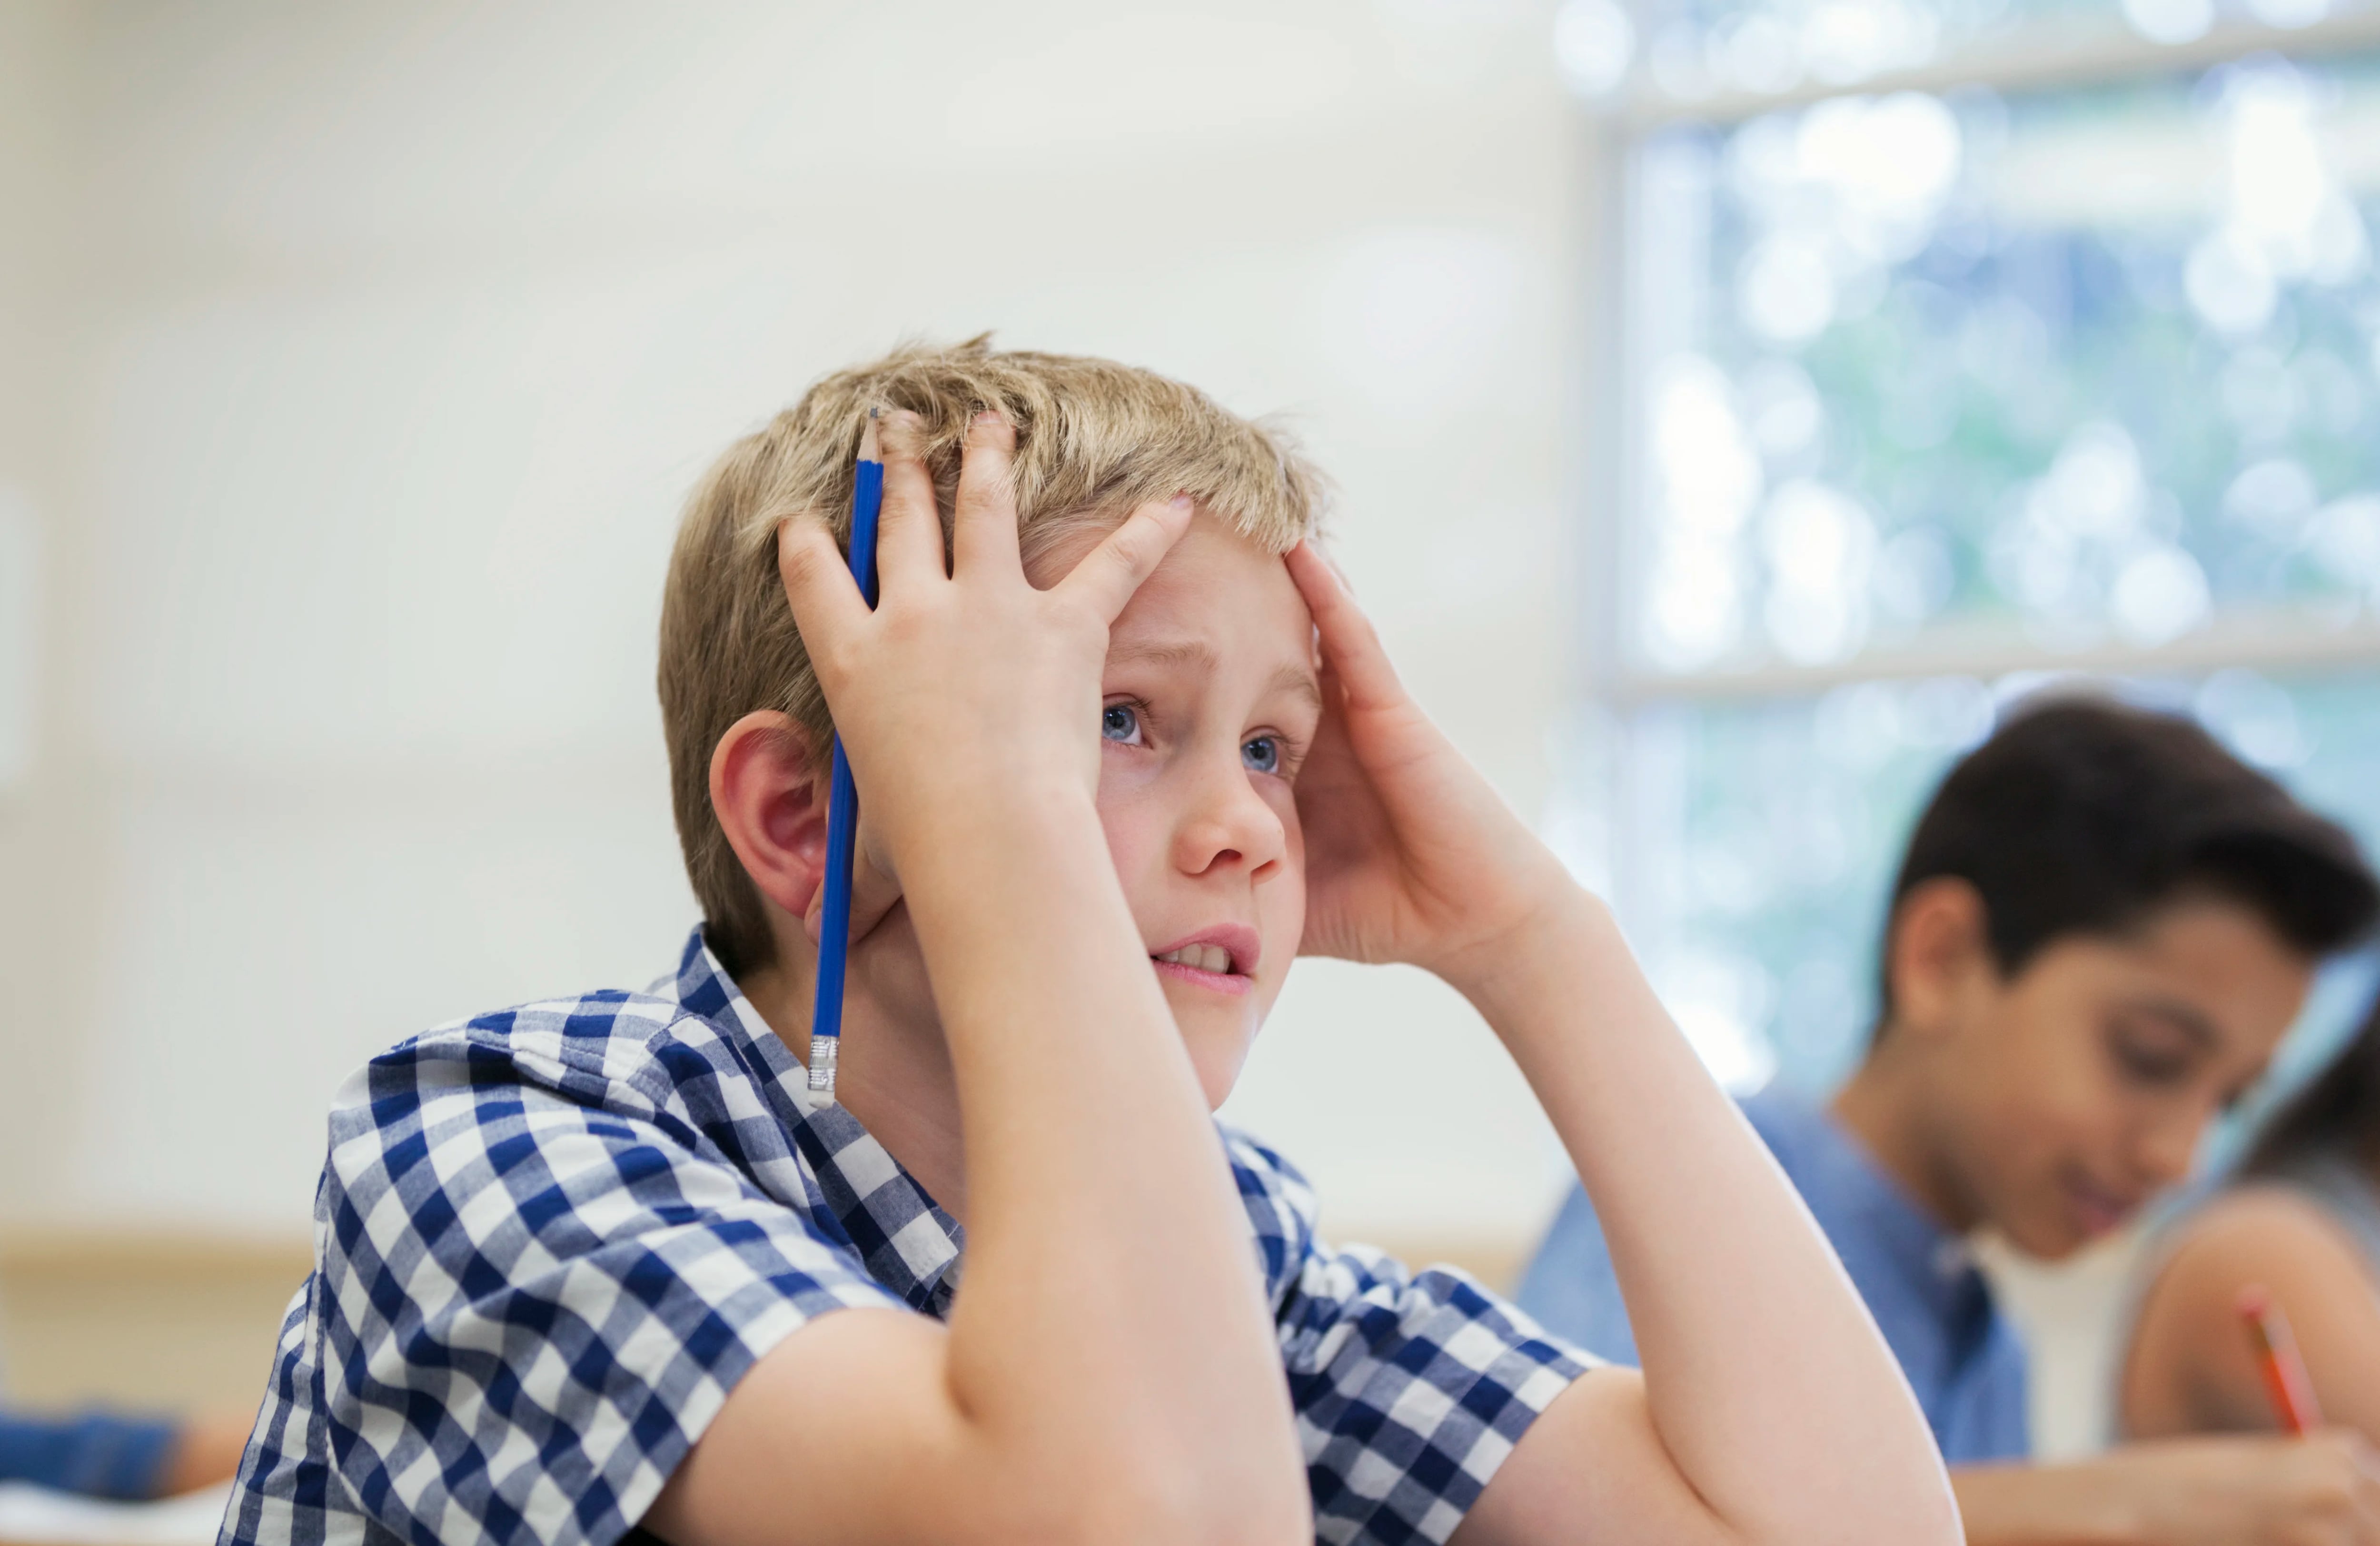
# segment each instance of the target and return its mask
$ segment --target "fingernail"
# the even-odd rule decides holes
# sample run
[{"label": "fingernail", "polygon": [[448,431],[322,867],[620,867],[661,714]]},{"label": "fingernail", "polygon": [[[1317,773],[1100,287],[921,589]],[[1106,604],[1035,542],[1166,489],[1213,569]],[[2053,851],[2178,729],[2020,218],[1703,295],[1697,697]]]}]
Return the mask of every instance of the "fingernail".
[{"label": "fingernail", "polygon": [[977,412],[972,420],[974,427],[982,428],[998,424],[1002,421],[1001,416],[995,411],[987,409]]},{"label": "fingernail", "polygon": [[1177,510],[1186,510],[1192,508],[1195,504],[1194,496],[1187,493],[1178,493],[1169,501],[1169,507]]}]

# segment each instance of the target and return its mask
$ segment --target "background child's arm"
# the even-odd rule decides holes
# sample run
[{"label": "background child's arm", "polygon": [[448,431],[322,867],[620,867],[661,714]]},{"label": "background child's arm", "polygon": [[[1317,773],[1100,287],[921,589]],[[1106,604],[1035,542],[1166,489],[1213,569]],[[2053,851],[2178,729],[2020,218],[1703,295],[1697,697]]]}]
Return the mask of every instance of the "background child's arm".
[{"label": "background child's arm", "polygon": [[2135,1438],[2220,1430],[2268,1430],[2277,1427],[2260,1369],[2236,1311],[2238,1295],[2252,1283],[2266,1287],[2289,1318],[2326,1422],[2380,1437],[2380,1298],[2372,1272],[2350,1238],[2311,1202],[2278,1187],[2254,1187],[2223,1198],[2188,1223],[2143,1300],[2123,1369],[2121,1394],[2123,1429]]},{"label": "background child's arm", "polygon": [[1956,1540],[1957,1512],[1930,1435],[1895,1362],[1801,1202],[1732,1103],[1713,1084],[1645,983],[1606,909],[1581,890],[1402,692],[1370,627],[1317,554],[1301,547],[1290,563],[1321,629],[1327,708],[1322,730],[1298,781],[1309,855],[1308,951],[1427,966],[1465,992],[1498,1031],[1554,1121],[1601,1215],[1637,1336],[1645,1374],[1603,1369],[1582,1378],[1527,1431],[1456,1534],[1463,1543],[1612,1540],[1920,1546]]},{"label": "background child's arm", "polygon": [[2370,1448],[2354,1433],[2333,1430],[2301,1439],[2237,1436],[2182,1439],[2128,1445],[2089,1459],[2053,1465],[2003,1465],[1960,1467],[1951,1472],[1971,1546],[2305,1546],[2317,1542],[2353,1546],[2380,1540],[2380,1481]]},{"label": "background child's arm", "polygon": [[862,1309],[829,1316],[795,1333],[742,1380],[650,1516],[655,1531],[683,1546],[774,1541],[1309,1541],[1312,1524],[1277,1350],[1241,1207],[1200,1090],[1123,898],[1093,804],[1106,627],[1190,520],[1186,505],[1143,508],[1048,592],[1024,578],[1007,474],[1014,432],[989,415],[971,432],[957,501],[954,572],[947,577],[931,483],[897,421],[888,436],[880,609],[869,614],[822,528],[789,524],[782,541],[786,583],[884,854],[898,874],[941,1011],[964,1112],[968,1240],[965,1286],[948,1329],[918,1317]]}]

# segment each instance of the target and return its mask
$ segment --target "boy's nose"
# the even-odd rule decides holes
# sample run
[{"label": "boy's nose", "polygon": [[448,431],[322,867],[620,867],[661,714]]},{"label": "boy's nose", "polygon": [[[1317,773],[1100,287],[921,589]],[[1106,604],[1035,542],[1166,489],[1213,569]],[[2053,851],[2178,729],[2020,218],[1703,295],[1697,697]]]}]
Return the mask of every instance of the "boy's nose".
[{"label": "boy's nose", "polygon": [[2216,1114],[2212,1105],[2194,1102],[2176,1104],[2175,1109],[2151,1125],[2141,1136],[2135,1161],[2148,1185],[2161,1188],[2185,1178],[2191,1171],[2200,1138]]},{"label": "boy's nose", "polygon": [[1238,765],[1236,747],[1229,773],[1201,777],[1198,793],[1175,834],[1176,865],[1186,874],[1204,874],[1220,864],[1231,864],[1255,873],[1278,861],[1286,852],[1286,836],[1280,818],[1252,786],[1246,772]]}]

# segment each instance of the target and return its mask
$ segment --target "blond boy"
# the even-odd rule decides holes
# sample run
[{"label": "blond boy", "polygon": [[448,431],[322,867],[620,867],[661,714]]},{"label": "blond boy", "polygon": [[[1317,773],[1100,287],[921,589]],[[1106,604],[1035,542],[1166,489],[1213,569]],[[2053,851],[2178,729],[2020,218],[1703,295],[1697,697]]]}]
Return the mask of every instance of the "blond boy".
[{"label": "blond boy", "polygon": [[[987,351],[910,352],[832,378],[722,459],[691,503],[668,583],[661,676],[680,831],[707,924],[653,991],[530,1005],[428,1033],[374,1060],[334,1106],[317,1272],[293,1305],[225,1540],[613,1540],[636,1529],[686,1546],[771,1541],[1881,1543],[1948,1546],[1958,1522],[1922,1418],[1876,1332],[1788,1186],[1662,1016],[1610,923],[1405,697],[1367,626],[1312,548],[1316,480],[1279,440],[1172,382],[1098,361]],[[1318,1241],[1311,1196],[1283,1161],[1211,1120],[1299,952],[1423,965],[1467,993],[1520,1063],[1610,1223],[1645,1368],[1596,1368],[1472,1282]],[[861,788],[862,834],[838,1107],[813,1103],[802,1081],[823,853],[829,704]],[[869,408],[887,409],[880,605],[864,605],[838,550],[855,445]]]}]

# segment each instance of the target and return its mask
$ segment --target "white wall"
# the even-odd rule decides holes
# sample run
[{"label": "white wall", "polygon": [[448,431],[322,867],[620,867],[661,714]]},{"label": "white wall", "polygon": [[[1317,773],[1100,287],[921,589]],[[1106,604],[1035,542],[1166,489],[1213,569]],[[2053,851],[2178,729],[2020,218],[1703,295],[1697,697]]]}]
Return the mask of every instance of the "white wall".
[{"label": "white wall", "polygon": [[0,6],[0,1197],[56,1197],[68,1168],[59,1158],[73,1138],[69,1112],[79,1093],[81,1019],[87,992],[54,968],[64,956],[86,949],[69,919],[87,914],[97,887],[81,857],[92,828],[91,809],[57,734],[64,687],[64,578],[76,571],[76,529],[63,517],[67,460],[60,444],[69,421],[58,391],[73,301],[65,294],[62,225],[67,189],[65,104],[55,68],[72,42],[67,16],[54,6]]},{"label": "white wall", "polygon": [[[651,675],[660,578],[679,497],[710,454],[826,371],[914,335],[1102,353],[1183,375],[1245,411],[1288,410],[1344,491],[1337,547],[1420,694],[1527,814],[1547,799],[1546,742],[1565,700],[1569,361],[1585,172],[1536,0],[1213,0],[1156,6],[1039,0],[1025,5],[20,6],[0,19],[0,484],[30,491],[45,534],[40,733],[32,773],[2,790],[0,1209],[15,1218],[173,1218],[279,1229],[307,1216],[329,1090],[364,1054],[439,1019],[536,994],[642,981],[666,966],[693,915],[671,829]],[[1301,965],[1233,1108],[1308,1166],[1341,1229],[1518,1239],[1551,1197],[1551,1144],[1510,1065],[1448,993],[1402,973]]]}]

